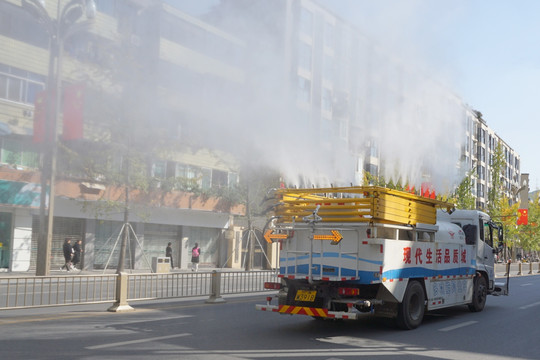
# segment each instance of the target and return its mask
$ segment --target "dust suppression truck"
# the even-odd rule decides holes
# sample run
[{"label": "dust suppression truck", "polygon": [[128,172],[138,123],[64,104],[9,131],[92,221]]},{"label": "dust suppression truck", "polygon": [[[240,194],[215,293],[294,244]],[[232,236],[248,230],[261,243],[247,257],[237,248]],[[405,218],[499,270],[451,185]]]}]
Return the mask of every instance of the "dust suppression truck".
[{"label": "dust suppression truck", "polygon": [[466,304],[472,312],[482,311],[488,295],[508,295],[508,278],[495,282],[494,257],[502,243],[502,226],[491,220],[486,213],[474,210],[456,210],[452,204],[404,192],[380,187],[366,186],[359,187],[296,189],[275,189],[272,196],[273,214],[264,231],[265,239],[279,249],[279,282],[265,283],[265,288],[279,290],[275,297],[268,297],[266,304],[255,305],[257,310],[294,315],[305,315],[320,319],[358,319],[361,313],[370,313],[376,316],[394,318],[398,327],[411,330],[421,324],[425,311]]}]

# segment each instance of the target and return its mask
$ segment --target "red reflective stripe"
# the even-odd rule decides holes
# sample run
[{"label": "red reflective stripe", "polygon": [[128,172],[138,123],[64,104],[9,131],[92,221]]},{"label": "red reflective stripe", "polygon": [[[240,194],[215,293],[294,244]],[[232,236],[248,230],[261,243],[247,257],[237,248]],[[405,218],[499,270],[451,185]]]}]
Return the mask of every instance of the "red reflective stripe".
[{"label": "red reflective stripe", "polygon": [[276,311],[281,312],[279,313],[294,314],[324,317],[328,316],[328,310],[326,309],[319,308],[301,307],[285,305],[280,305],[278,309]]}]

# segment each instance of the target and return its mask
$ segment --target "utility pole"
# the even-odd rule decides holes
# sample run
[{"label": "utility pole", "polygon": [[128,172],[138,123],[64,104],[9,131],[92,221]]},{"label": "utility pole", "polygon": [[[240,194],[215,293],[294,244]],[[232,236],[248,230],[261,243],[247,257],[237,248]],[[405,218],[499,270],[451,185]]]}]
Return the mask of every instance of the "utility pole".
[{"label": "utility pole", "polygon": [[250,187],[248,182],[246,189],[246,210],[248,222],[248,230],[247,245],[248,247],[247,252],[246,271],[250,271],[253,269],[254,255],[254,251],[255,247],[254,240],[252,237],[252,233],[253,233],[251,216],[250,205]]},{"label": "utility pole", "polygon": [[[36,276],[48,276],[50,272],[50,263],[53,233],[56,167],[58,147],[57,125],[60,109],[62,92],[61,82],[62,60],[64,40],[77,32],[86,31],[94,18],[96,13],[96,7],[93,0],[70,0],[63,8],[61,0],[56,1],[56,17],[51,17],[48,13],[45,0],[22,0],[21,4],[23,9],[33,16],[45,29],[49,37],[49,59],[47,87],[45,132],[43,140],[43,157],[41,175],[41,187],[38,238],[38,249],[36,265]],[[47,212],[47,181],[49,189]],[[79,21],[85,13],[87,20]],[[44,222],[47,217],[47,226]],[[50,103],[54,100],[54,104]]]},{"label": "utility pole", "polygon": [[124,221],[122,238],[118,263],[117,268],[117,274],[124,272],[125,268],[126,247],[129,241],[129,182],[130,178],[129,173],[129,156],[125,158],[126,164],[125,168],[126,174],[125,195],[124,214]]}]

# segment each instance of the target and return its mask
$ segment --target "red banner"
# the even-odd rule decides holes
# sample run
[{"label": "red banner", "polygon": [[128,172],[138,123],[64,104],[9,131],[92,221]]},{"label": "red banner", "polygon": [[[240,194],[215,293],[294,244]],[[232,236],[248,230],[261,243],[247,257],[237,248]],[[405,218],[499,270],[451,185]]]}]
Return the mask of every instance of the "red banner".
[{"label": "red banner", "polygon": [[518,209],[518,214],[517,225],[528,225],[528,209]]},{"label": "red banner", "polygon": [[47,91],[42,91],[37,93],[35,101],[34,114],[33,139],[33,143],[43,143],[45,136],[45,131],[47,115]]},{"label": "red banner", "polygon": [[65,140],[83,139],[83,115],[84,93],[85,88],[84,84],[75,84],[65,88],[63,101],[63,131],[62,138]]}]

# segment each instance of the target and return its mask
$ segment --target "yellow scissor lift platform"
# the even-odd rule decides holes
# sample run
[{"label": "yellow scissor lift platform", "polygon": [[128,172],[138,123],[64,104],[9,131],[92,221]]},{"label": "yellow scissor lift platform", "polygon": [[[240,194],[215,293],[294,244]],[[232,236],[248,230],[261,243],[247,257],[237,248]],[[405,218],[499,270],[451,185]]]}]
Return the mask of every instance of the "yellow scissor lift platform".
[{"label": "yellow scissor lift platform", "polygon": [[436,221],[436,208],[452,209],[454,205],[443,201],[422,197],[407,192],[374,186],[357,186],[355,187],[288,189],[276,189],[274,195],[277,202],[274,209],[278,224],[298,222],[316,212],[319,218],[316,222],[343,223],[353,223],[357,222],[378,223],[401,225],[415,225],[419,223],[435,225]]}]

